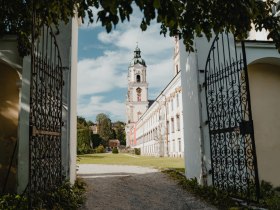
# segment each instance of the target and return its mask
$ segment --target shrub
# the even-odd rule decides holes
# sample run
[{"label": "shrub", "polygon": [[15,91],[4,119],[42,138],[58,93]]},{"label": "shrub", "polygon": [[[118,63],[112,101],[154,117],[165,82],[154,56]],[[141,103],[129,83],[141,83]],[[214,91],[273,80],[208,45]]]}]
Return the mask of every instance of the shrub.
[{"label": "shrub", "polygon": [[118,147],[114,147],[112,151],[113,154],[118,154],[119,152],[117,148]]},{"label": "shrub", "polygon": [[91,138],[90,137],[90,131],[87,127],[86,129],[78,129],[77,132],[77,154],[81,154],[92,153],[92,149],[90,145]]},{"label": "shrub", "polygon": [[[83,180],[78,178],[73,185],[69,181],[65,181],[62,185],[53,190],[50,189],[49,191],[35,195],[33,199],[33,204],[32,209],[54,209],[58,210],[62,209],[75,210],[81,207],[84,203],[86,198],[85,194],[86,190],[86,185]],[[11,194],[0,195],[0,209],[15,210],[24,210],[28,209],[28,201],[27,197],[23,195]]]},{"label": "shrub", "polygon": [[134,154],[136,155],[140,155],[141,153],[141,152],[140,148],[134,148]]},{"label": "shrub", "polygon": [[91,132],[90,138],[91,136],[92,147],[95,148],[99,146],[101,144],[102,140],[102,139],[99,134],[94,134]]},{"label": "shrub", "polygon": [[85,201],[86,197],[85,196],[86,189],[86,185],[84,181],[82,179],[78,178],[77,178],[73,186],[69,181],[66,181],[59,187],[54,191],[49,192],[43,196],[42,197],[43,204],[41,205],[47,209],[64,209],[75,210],[81,207]]},{"label": "shrub", "polygon": [[268,182],[262,180],[261,182],[260,189],[260,198],[261,196],[260,202],[261,206],[266,208],[276,210],[280,210],[280,187],[275,187],[275,188]]},{"label": "shrub", "polygon": [[100,145],[95,149],[96,153],[105,153],[105,149],[103,145]]},{"label": "shrub", "polygon": [[0,196],[0,209],[17,210],[23,210],[28,209],[28,202],[27,197],[23,195],[13,194],[8,194]]}]

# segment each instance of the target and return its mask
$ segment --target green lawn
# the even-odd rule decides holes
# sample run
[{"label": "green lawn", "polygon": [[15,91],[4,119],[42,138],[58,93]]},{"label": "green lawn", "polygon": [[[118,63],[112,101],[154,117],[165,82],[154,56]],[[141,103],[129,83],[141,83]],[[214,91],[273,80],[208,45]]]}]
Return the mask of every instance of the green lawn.
[{"label": "green lawn", "polygon": [[103,164],[124,165],[130,165],[143,166],[154,167],[159,169],[172,168],[178,168],[183,169],[184,167],[184,159],[182,158],[153,157],[147,156],[140,156],[128,154],[121,153],[117,154],[107,153],[102,153],[100,154],[94,154],[78,155],[77,159],[77,163],[80,164]]}]

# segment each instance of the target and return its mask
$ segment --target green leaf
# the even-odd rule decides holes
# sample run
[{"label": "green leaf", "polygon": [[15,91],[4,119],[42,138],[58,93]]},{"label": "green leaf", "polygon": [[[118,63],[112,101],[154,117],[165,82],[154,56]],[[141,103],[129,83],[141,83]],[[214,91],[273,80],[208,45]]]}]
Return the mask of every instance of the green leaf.
[{"label": "green leaf", "polygon": [[160,0],[154,0],[153,3],[154,8],[159,9],[161,7]]},{"label": "green leaf", "polygon": [[143,20],[141,23],[140,28],[143,30],[141,31],[145,31],[147,29],[147,25],[145,21]]}]

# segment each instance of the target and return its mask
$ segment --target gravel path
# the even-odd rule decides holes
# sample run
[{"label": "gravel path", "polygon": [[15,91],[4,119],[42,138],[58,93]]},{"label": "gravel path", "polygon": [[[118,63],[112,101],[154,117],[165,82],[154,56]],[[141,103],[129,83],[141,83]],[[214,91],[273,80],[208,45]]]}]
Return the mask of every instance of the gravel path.
[{"label": "gravel path", "polygon": [[87,200],[84,209],[87,210],[190,210],[194,209],[198,210],[202,209],[204,210],[217,209],[199,200],[182,189],[172,180],[164,174],[155,169],[135,166],[111,165],[87,164],[79,164],[78,175],[83,178],[84,178],[88,186]]}]

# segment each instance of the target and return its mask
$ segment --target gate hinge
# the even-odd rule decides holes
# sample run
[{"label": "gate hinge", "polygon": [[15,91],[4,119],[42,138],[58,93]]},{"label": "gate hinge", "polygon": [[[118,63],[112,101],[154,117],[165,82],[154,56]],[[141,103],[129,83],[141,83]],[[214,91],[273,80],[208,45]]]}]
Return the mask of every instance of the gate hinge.
[{"label": "gate hinge", "polygon": [[199,91],[202,91],[203,89],[204,87],[205,89],[206,83],[204,82],[201,84],[199,84]]},{"label": "gate hinge", "polygon": [[62,68],[61,66],[62,70],[69,70],[71,69],[67,66],[63,66]]}]

